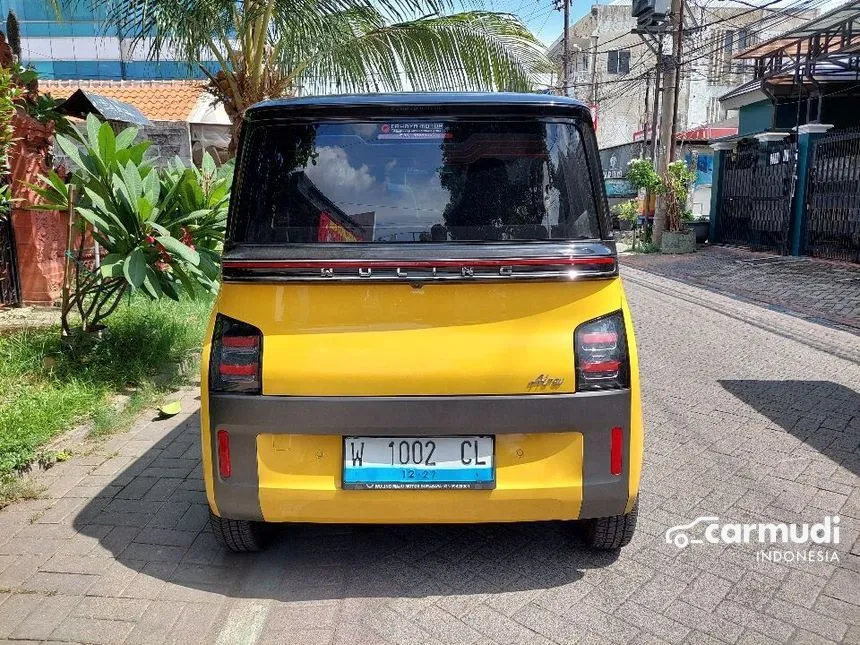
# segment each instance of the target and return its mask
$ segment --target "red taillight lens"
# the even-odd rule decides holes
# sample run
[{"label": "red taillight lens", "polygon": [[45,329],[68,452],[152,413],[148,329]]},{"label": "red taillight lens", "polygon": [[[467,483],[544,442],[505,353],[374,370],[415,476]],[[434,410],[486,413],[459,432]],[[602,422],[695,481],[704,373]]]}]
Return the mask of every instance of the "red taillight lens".
[{"label": "red taillight lens", "polygon": [[623,317],[620,311],[580,325],[575,332],[576,391],[616,389],[629,387],[629,361]]},{"label": "red taillight lens", "polygon": [[209,385],[211,391],[231,392],[255,394],[261,392],[261,363],[262,335],[259,329],[248,324],[219,315],[216,321],[212,344],[212,352],[210,360]]},{"label": "red taillight lens", "polygon": [[230,447],[230,442],[229,433],[225,430],[219,430],[217,434],[217,450],[219,471],[221,478],[229,478],[231,474]]},{"label": "red taillight lens", "polygon": [[619,427],[613,427],[611,431],[610,467],[611,475],[619,475],[622,473],[623,461],[623,430]]}]

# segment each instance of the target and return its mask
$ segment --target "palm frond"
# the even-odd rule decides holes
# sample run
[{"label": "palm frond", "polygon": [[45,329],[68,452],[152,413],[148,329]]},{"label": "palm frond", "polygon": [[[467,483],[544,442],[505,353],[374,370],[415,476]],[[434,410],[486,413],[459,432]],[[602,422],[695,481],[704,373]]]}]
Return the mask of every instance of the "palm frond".
[{"label": "palm frond", "polygon": [[334,91],[437,90],[530,90],[538,74],[551,68],[540,43],[514,15],[481,11],[465,12],[446,16],[428,17],[387,25],[382,15],[372,9],[354,10],[331,16],[326,21],[330,31],[329,37],[303,61],[298,79],[305,91],[319,93]]},{"label": "palm frond", "polygon": [[[172,58],[188,61],[190,67],[215,59],[221,71],[210,75],[211,86],[236,124],[247,106],[262,99],[292,93],[298,87],[311,92],[419,89],[444,90],[530,89],[537,73],[551,69],[540,44],[516,16],[475,10],[449,15],[455,0],[241,0],[87,0],[107,13],[107,26],[135,47],[145,48],[152,60],[169,51]],[[476,5],[482,0],[463,0]],[[85,0],[57,0],[62,3]]]}]

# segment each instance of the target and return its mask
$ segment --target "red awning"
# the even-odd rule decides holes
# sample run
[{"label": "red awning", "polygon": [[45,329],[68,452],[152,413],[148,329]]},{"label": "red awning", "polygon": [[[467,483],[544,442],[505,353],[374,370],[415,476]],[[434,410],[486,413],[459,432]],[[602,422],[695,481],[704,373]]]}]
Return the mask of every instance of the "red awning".
[{"label": "red awning", "polygon": [[736,135],[738,130],[737,127],[717,127],[703,126],[701,127],[692,129],[682,132],[676,134],[676,141],[708,141],[723,137]]}]

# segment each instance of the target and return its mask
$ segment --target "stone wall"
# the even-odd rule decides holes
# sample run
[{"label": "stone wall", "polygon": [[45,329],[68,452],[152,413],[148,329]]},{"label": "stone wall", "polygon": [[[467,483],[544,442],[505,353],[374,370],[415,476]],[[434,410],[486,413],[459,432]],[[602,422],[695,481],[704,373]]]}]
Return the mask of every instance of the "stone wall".
[{"label": "stone wall", "polygon": [[[149,126],[133,126],[139,129],[137,141],[150,140],[151,144],[146,157],[153,161],[156,166],[164,166],[172,159],[177,156],[189,166],[192,160],[192,152],[189,123],[182,121],[155,121]],[[54,145],[53,152],[57,165],[62,165],[71,170],[74,166],[58,147]],[[118,133],[130,126],[126,123],[111,122],[114,131]],[[79,123],[77,127],[85,128]]]},{"label": "stone wall", "polygon": [[158,121],[149,126],[141,126],[138,136],[138,140],[150,140],[152,144],[148,152],[148,156],[156,161],[156,165],[161,166],[177,156],[190,166],[192,158],[190,131],[189,124],[184,121]]}]

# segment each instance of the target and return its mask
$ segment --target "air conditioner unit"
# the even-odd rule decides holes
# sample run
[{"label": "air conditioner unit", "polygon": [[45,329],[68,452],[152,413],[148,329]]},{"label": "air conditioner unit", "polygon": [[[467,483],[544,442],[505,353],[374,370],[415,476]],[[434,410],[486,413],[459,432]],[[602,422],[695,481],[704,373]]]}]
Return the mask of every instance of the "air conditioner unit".
[{"label": "air conditioner unit", "polygon": [[631,15],[637,18],[638,25],[640,28],[652,26],[657,26],[663,23],[668,17],[670,6],[670,0],[633,0],[631,11]]},{"label": "air conditioner unit", "polygon": [[633,0],[631,10],[631,15],[638,18],[653,13],[655,0]]}]

